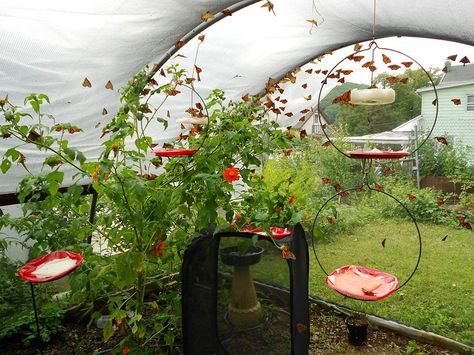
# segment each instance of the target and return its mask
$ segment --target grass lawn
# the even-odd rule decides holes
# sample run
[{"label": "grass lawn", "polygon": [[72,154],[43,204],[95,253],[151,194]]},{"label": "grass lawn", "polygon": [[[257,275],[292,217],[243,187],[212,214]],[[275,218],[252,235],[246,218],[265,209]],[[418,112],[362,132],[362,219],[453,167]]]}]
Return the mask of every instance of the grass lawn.
[{"label": "grass lawn", "polygon": [[[398,292],[384,300],[373,302],[366,302],[348,299],[340,295],[325,285],[325,275],[317,264],[310,247],[310,294],[362,311],[452,338],[474,346],[474,233],[464,230],[441,226],[421,224],[420,228],[423,240],[423,252],[418,271],[407,285]],[[418,246],[414,226],[406,221],[373,222],[353,230],[349,234],[333,236],[332,242],[317,245],[318,256],[325,269],[329,272],[343,265],[354,264],[378,268],[393,274],[403,283],[412,271],[418,255]],[[265,278],[284,285],[288,285],[286,273],[274,273],[276,260],[281,258],[276,252],[273,258],[265,257],[253,270],[255,278]],[[385,247],[380,243],[385,239]],[[446,241],[441,240],[447,235]]]}]

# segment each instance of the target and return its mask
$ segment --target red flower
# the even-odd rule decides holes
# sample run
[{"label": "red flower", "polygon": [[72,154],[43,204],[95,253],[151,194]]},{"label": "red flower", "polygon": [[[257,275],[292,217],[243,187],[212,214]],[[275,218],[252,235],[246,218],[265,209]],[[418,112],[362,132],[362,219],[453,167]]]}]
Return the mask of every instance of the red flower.
[{"label": "red flower", "polygon": [[342,189],[342,187],[339,183],[335,182],[337,183],[333,183],[332,186],[336,189],[334,190],[338,191]]},{"label": "red flower", "polygon": [[293,195],[292,195],[289,200],[288,203],[290,205],[294,203],[296,197]]},{"label": "red flower", "polygon": [[122,354],[125,355],[129,354],[130,350],[128,347],[126,347],[122,349]]},{"label": "red flower", "polygon": [[233,167],[225,169],[223,174],[225,179],[226,180],[230,183],[232,183],[232,182],[240,179],[239,171],[237,168]]},{"label": "red flower", "polygon": [[345,191],[341,191],[340,193],[339,191],[339,195],[342,197],[349,195],[349,192]]},{"label": "red flower", "polygon": [[159,257],[163,255],[164,253],[164,249],[166,245],[166,242],[159,240],[152,251],[151,250],[151,255],[156,257],[157,256]]}]

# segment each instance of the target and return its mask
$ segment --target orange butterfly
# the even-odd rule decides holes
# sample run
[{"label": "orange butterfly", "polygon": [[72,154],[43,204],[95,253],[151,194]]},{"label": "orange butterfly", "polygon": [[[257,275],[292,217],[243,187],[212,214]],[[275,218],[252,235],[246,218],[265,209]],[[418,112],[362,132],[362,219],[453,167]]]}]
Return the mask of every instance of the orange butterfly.
[{"label": "orange butterfly", "polygon": [[437,204],[438,206],[442,206],[444,204],[444,200],[442,198],[438,198],[437,200]]},{"label": "orange butterfly", "polygon": [[459,98],[455,98],[450,100],[452,101],[454,105],[459,105],[461,104],[461,100]]},{"label": "orange butterfly", "polygon": [[85,78],[82,84],[83,87],[87,87],[91,88],[92,86],[90,81],[86,78]]},{"label": "orange butterfly", "polygon": [[467,56],[464,56],[460,61],[461,64],[462,62],[463,66],[464,66],[469,63],[470,63],[470,61]]},{"label": "orange butterfly", "polygon": [[449,56],[446,58],[452,61],[455,61],[457,57],[457,54]]},{"label": "orange butterfly", "polygon": [[325,148],[330,146],[331,144],[332,143],[328,140],[323,143],[322,144],[323,148],[324,146]]},{"label": "orange butterfly", "polygon": [[413,194],[409,194],[408,197],[409,201],[411,202],[415,200],[416,198]]},{"label": "orange butterfly", "polygon": [[438,137],[433,137],[441,144],[448,145],[448,142],[446,138],[441,136],[436,136]]},{"label": "orange butterfly", "polygon": [[414,62],[409,61],[407,62],[402,62],[400,63],[406,67],[406,68],[410,68],[413,63]]},{"label": "orange butterfly", "polygon": [[329,184],[330,183],[330,179],[328,178],[322,178],[322,182],[325,184]]},{"label": "orange butterfly", "polygon": [[382,58],[384,63],[387,64],[391,63],[391,59],[387,56],[384,54],[382,54]]},{"label": "orange butterfly", "polygon": [[105,84],[105,88],[108,89],[113,90],[113,85],[111,81],[110,80]]},{"label": "orange butterfly", "polygon": [[330,224],[334,224],[334,218],[330,216],[327,216],[326,218],[328,223]]},{"label": "orange butterfly", "polygon": [[334,98],[332,101],[333,104],[343,103],[347,103],[349,102],[351,98],[351,93],[349,89],[348,91],[344,92],[341,96]]},{"label": "orange butterfly", "polygon": [[384,190],[382,186],[376,183],[375,184],[374,186],[375,190],[376,190],[380,192],[384,192]]},{"label": "orange butterfly", "polygon": [[401,68],[400,66],[396,64],[391,64],[393,65],[389,65],[388,68],[390,68],[392,70],[397,70]]}]

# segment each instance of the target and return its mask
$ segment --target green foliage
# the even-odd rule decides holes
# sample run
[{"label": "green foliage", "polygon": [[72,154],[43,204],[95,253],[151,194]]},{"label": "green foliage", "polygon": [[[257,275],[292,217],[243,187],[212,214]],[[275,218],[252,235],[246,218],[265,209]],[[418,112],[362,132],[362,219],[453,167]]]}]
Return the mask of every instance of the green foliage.
[{"label": "green foliage", "polygon": [[[2,286],[0,289],[0,340],[6,340],[14,336],[22,339],[23,343],[27,344],[36,337],[36,327],[33,308],[31,298],[31,294],[28,283],[19,279],[16,273],[20,265],[12,262],[5,258],[0,258],[0,283]],[[36,301],[39,308],[40,328],[40,332],[42,339],[46,342],[50,341],[52,336],[60,332],[64,329],[62,323],[64,312],[60,306],[49,299],[50,296],[49,287],[42,285],[36,285]]]},{"label": "green foliage", "polygon": [[[20,218],[5,216],[0,219],[1,226],[10,226],[34,241],[33,256],[58,248],[79,251],[85,256],[85,264],[71,276],[71,302],[92,301],[100,295],[108,295],[108,310],[112,318],[104,328],[104,340],[110,338],[115,332],[112,322],[125,334],[139,345],[146,336],[160,338],[170,347],[174,341],[173,331],[179,326],[174,313],[179,299],[175,293],[165,292],[159,297],[174,306],[173,310],[158,305],[162,313],[154,328],[141,321],[147,312],[156,311],[156,304],[145,302],[145,286],[149,261],[154,263],[162,274],[175,271],[180,264],[179,251],[183,250],[196,232],[213,224],[228,226],[234,220],[239,192],[235,187],[240,184],[244,190],[258,184],[253,177],[253,169],[262,165],[262,158],[277,149],[286,149],[292,144],[288,137],[278,129],[277,123],[265,119],[268,110],[262,103],[260,97],[249,97],[244,101],[228,102],[223,92],[215,89],[205,101],[193,90],[191,78],[177,65],[166,69],[167,82],[160,86],[144,71],[137,74],[122,90],[121,99],[123,106],[103,130],[103,151],[97,161],[88,161],[83,153],[69,145],[68,135],[81,133],[81,129],[68,123],[56,123],[53,117],[44,113],[44,104],[50,100],[44,95],[31,94],[25,101],[34,111],[35,117],[24,114],[20,108],[9,103],[0,108],[7,122],[0,127],[4,137],[19,143],[4,155],[1,167],[6,174],[13,163],[22,165],[29,172],[26,159],[21,152],[23,145],[30,145],[45,153],[44,174],[29,174],[22,180],[19,187],[24,216]],[[174,143],[175,147],[201,148],[192,158],[166,159],[151,158],[153,143],[157,138],[147,134],[149,127],[166,129],[170,118],[150,102],[150,98],[162,103],[179,94],[183,90],[191,90],[200,100],[187,110],[194,118],[208,117],[209,124],[204,127],[196,126]],[[82,189],[78,184],[81,178],[89,179],[98,195],[97,213],[93,223],[89,221],[90,198],[81,197]],[[101,238],[116,256],[96,255],[84,241],[91,235]],[[71,187],[65,193],[59,189],[64,179],[63,168],[66,164],[76,170]],[[227,181],[223,172],[230,167],[237,167],[240,175],[238,184]],[[290,223],[298,217],[283,213],[278,218],[281,223]],[[272,203],[283,204],[281,191],[275,190]],[[262,222],[262,214],[248,217]],[[266,223],[272,222],[276,216],[266,215]]]},{"label": "green foliage", "polygon": [[420,159],[420,176],[445,176],[467,185],[474,185],[474,165],[467,159],[470,155],[472,148],[469,147],[462,144],[453,144],[443,145],[436,142],[438,141],[434,140],[429,140],[419,149]]}]

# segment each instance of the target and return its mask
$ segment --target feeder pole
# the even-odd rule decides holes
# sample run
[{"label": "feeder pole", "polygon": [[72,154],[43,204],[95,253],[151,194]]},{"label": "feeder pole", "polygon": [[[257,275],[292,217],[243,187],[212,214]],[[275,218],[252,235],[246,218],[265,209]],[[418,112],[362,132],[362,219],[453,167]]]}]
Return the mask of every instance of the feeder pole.
[{"label": "feeder pole", "polygon": [[36,326],[38,341],[42,341],[40,333],[38,316],[37,312],[37,308],[35,298],[34,287],[32,282],[30,282],[30,286],[31,290],[32,298],[33,305],[35,317]]}]

